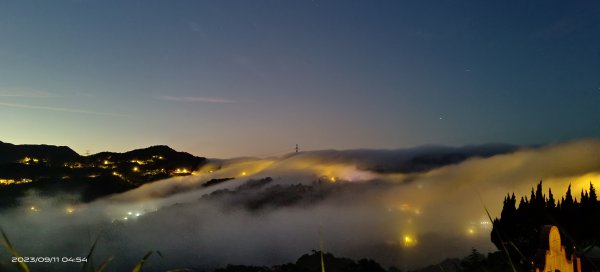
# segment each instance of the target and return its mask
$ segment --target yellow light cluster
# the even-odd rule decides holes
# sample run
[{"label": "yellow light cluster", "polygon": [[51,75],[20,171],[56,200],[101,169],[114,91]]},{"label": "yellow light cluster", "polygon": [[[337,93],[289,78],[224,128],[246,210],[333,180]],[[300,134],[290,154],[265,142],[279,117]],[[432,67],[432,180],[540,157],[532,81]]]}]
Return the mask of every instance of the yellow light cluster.
[{"label": "yellow light cluster", "polygon": [[39,163],[39,159],[35,158],[26,157],[21,160],[20,159],[20,163],[26,164],[33,163]]},{"label": "yellow light cluster", "polygon": [[30,179],[23,179],[19,180],[9,179],[0,179],[0,185],[4,185],[4,186],[8,185],[17,184],[23,184],[32,182],[32,180]]},{"label": "yellow light cluster", "polygon": [[145,165],[146,163],[145,161],[137,160],[132,160],[129,162],[134,163],[140,165]]},{"label": "yellow light cluster", "polygon": [[149,170],[144,172],[143,175],[155,175],[167,172],[164,170],[166,169],[158,169],[156,170]]},{"label": "yellow light cluster", "polygon": [[175,171],[176,174],[185,174],[190,173],[188,169],[184,168],[177,168]]},{"label": "yellow light cluster", "polygon": [[406,247],[411,247],[416,245],[417,241],[413,236],[409,235],[404,235],[403,240],[403,245]]},{"label": "yellow light cluster", "polygon": [[64,166],[70,168],[82,168],[84,167],[83,164],[79,163],[65,163]]},{"label": "yellow light cluster", "polygon": [[470,227],[472,228],[468,228],[467,230],[467,234],[471,236],[474,235],[476,234],[474,233],[476,233],[474,228]]}]

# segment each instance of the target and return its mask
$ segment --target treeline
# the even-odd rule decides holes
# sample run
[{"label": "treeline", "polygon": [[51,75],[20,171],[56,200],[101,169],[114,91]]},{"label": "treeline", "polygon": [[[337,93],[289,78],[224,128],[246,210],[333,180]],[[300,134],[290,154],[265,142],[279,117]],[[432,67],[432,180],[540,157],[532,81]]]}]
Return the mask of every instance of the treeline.
[{"label": "treeline", "polygon": [[[229,265],[227,267],[214,270],[214,272],[322,272],[321,259],[321,251],[314,251],[310,254],[306,254],[302,256],[294,263],[290,263],[271,267],[262,266]],[[327,272],[397,272],[401,271],[394,268],[387,270],[383,268],[375,261],[368,259],[362,259],[356,262],[352,259],[336,257],[330,253],[323,253],[323,263]]]},{"label": "treeline", "polygon": [[[498,251],[490,253],[486,255],[482,254],[475,249],[472,249],[471,254],[461,259],[457,258],[447,259],[437,264],[414,270],[402,270],[396,267],[392,267],[385,269],[376,261],[369,259],[361,259],[357,261],[341,257],[337,257],[330,253],[323,253],[323,262],[324,270],[328,272],[399,272],[403,271],[412,272],[476,272],[484,271],[491,272],[501,272],[510,271],[510,267],[503,253]],[[302,256],[294,263],[290,263],[271,267],[261,266],[231,265],[214,270],[213,272],[322,272],[321,259],[321,251],[314,251],[310,254],[306,254]]]},{"label": "treeline", "polygon": [[568,254],[575,253],[582,258],[582,266],[596,266],[593,262],[585,257],[585,250],[600,245],[600,206],[594,186],[590,181],[589,190],[582,190],[579,197],[574,197],[570,184],[565,195],[558,200],[549,188],[547,196],[543,191],[541,180],[534,191],[533,187],[530,196],[521,197],[518,204],[514,193],[505,197],[501,217],[494,220],[491,238],[497,248],[508,253],[516,267],[524,271],[530,271],[532,262],[538,249],[542,246],[540,242],[540,236],[541,227],[545,225],[554,225],[558,227],[561,233],[561,240],[566,249]]}]

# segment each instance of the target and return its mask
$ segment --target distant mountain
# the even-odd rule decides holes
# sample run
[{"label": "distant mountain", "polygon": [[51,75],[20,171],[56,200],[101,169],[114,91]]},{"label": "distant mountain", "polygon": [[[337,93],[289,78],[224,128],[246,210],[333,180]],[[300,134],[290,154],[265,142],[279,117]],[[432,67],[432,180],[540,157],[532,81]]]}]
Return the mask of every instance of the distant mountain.
[{"label": "distant mountain", "polygon": [[103,152],[88,156],[81,156],[68,147],[62,146],[40,145],[17,145],[0,142],[0,207],[14,205],[28,190],[36,190],[39,194],[51,195],[59,193],[78,194],[83,201],[89,201],[105,195],[127,191],[146,183],[175,176],[188,175],[206,163],[206,158],[195,156],[185,152],[178,152],[167,146],[162,145],[133,150],[125,153]]},{"label": "distant mountain", "polygon": [[70,148],[66,146],[38,145],[17,145],[6,143],[0,141],[0,164],[21,161],[26,157],[35,158],[42,160],[50,161],[56,163],[65,163],[63,162],[78,160],[81,156]]},{"label": "distant mountain", "polygon": [[413,157],[393,168],[395,171],[407,173],[428,171],[439,167],[453,164],[457,164],[471,158],[485,158],[501,154],[511,153],[519,149],[521,147],[505,144],[487,144],[485,145],[477,145],[454,148],[450,147],[430,147],[417,150]]},{"label": "distant mountain", "polygon": [[190,171],[194,170],[206,162],[206,158],[201,157],[197,157],[185,152],[178,152],[167,146],[163,145],[158,145],[146,148],[133,150],[123,153],[107,152],[103,152],[88,156],[87,160],[89,161],[103,163],[104,161],[113,162],[133,162],[139,165],[150,165],[154,167],[159,167],[171,170],[182,169],[186,169]]},{"label": "distant mountain", "polygon": [[309,159],[315,163],[344,163],[355,164],[359,169],[381,173],[410,173],[425,172],[437,168],[449,165],[460,163],[468,159],[477,158],[485,158],[497,155],[514,152],[525,147],[505,144],[486,144],[484,145],[475,145],[459,147],[433,146],[425,146],[412,148],[389,150],[366,149],[346,150],[326,150],[292,153],[287,156],[290,159]]}]

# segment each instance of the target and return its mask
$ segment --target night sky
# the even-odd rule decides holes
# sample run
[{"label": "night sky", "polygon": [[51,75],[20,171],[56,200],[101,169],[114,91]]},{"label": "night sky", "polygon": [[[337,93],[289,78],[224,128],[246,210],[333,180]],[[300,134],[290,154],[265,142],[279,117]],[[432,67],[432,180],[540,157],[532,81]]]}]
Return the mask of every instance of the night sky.
[{"label": "night sky", "polygon": [[0,1],[0,141],[22,144],[26,143],[67,145],[79,152],[123,151],[162,143],[198,155],[211,157],[260,156],[292,151],[297,142],[302,149],[400,148],[427,144],[460,145],[499,142],[517,144],[545,144],[600,135],[600,1],[151,1],[15,1]]}]

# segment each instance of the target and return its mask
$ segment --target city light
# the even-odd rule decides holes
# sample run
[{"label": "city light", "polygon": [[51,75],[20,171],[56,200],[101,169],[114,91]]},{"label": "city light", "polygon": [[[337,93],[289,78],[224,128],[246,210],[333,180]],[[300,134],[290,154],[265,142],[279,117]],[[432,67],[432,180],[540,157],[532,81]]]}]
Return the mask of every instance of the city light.
[{"label": "city light", "polygon": [[178,168],[173,172],[176,174],[188,174],[189,172],[189,170],[185,168]]},{"label": "city light", "polygon": [[4,185],[21,184],[30,183],[33,181],[30,179],[26,179],[24,178],[19,180],[9,179],[0,179],[0,185]]},{"label": "city light", "polygon": [[35,158],[26,157],[21,160],[18,162],[25,164],[35,163],[39,163],[39,159]]},{"label": "city light", "polygon": [[417,241],[413,236],[408,235],[404,235],[403,240],[403,245],[406,247],[411,247],[415,245],[416,245]]},{"label": "city light", "polygon": [[468,234],[470,235],[474,235],[475,233],[475,232],[474,228],[469,228],[467,231]]},{"label": "city light", "polygon": [[139,165],[143,165],[147,163],[145,161],[137,160],[132,160],[129,162],[134,163]]}]

